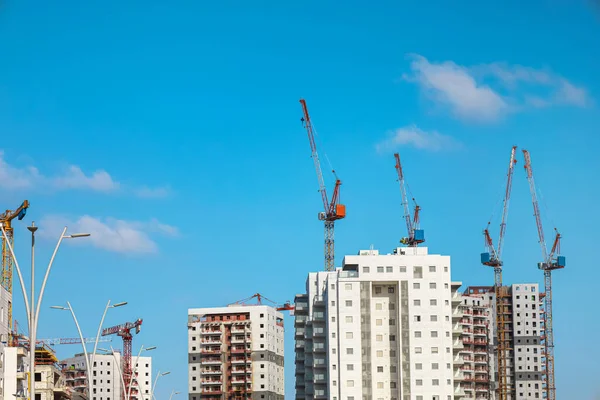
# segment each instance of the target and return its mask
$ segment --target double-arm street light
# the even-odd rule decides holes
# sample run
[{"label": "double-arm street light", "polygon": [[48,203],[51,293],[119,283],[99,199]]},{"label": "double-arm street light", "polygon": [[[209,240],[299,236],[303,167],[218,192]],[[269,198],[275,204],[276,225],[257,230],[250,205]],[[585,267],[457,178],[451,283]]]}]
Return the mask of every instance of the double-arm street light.
[{"label": "double-arm street light", "polygon": [[64,227],[47,267],[37,301],[37,306],[35,302],[35,233],[38,228],[33,222],[28,228],[31,233],[31,284],[30,303],[29,301],[20,267],[12,245],[6,233],[4,225],[0,222],[0,229],[5,242],[9,250],[15,265],[23,295],[28,323],[30,349],[29,382],[29,393],[31,399],[35,399],[35,355],[37,327],[39,319],[39,314],[44,292],[52,266],[63,239],[71,239],[90,236],[90,233],[80,233],[67,235],[67,227]]},{"label": "double-arm street light", "polygon": [[111,305],[109,300],[104,310],[95,340],[94,345],[94,349],[90,359],[88,355],[85,341],[75,313],[69,301],[67,301],[67,307],[61,306],[51,306],[52,309],[65,310],[70,311],[76,326],[81,341],[85,359],[85,362],[88,379],[88,398],[90,398],[93,391],[92,384],[92,366],[94,366],[97,346],[100,336],[102,326],[106,315],[109,308],[114,308],[126,305],[128,302],[122,302]]},{"label": "double-arm street light", "polygon": [[160,371],[159,370],[155,379],[154,383],[152,387],[150,399],[151,400],[155,399],[154,392],[155,394],[155,388],[157,384],[159,377],[161,377],[170,374],[170,371],[162,372]]}]

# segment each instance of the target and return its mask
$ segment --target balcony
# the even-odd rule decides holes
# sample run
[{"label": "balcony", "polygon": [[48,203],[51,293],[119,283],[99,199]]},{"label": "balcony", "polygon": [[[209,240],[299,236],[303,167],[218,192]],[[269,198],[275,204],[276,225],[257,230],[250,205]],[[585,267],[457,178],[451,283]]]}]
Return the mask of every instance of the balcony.
[{"label": "balcony", "polygon": [[251,362],[252,361],[248,358],[249,359],[241,358],[232,358],[231,363],[236,364],[241,364],[246,363],[250,364]]},{"label": "balcony", "polygon": [[246,336],[236,336],[232,338],[231,343],[243,343],[248,342],[250,341],[250,337]]},{"label": "balcony", "polygon": [[232,325],[231,332],[234,333],[243,333],[247,332],[249,327],[244,326],[234,325],[233,327]]},{"label": "balcony", "polygon": [[203,395],[209,396],[214,395],[222,395],[222,390],[202,390],[201,393]]},{"label": "balcony", "polygon": [[207,358],[209,359],[205,359],[201,360],[201,364],[204,365],[220,365],[222,362],[220,358],[216,359],[217,358]]},{"label": "balcony", "polygon": [[220,380],[204,380],[200,383],[203,385],[222,385],[222,380],[218,379]]},{"label": "balcony", "polygon": [[205,348],[201,348],[200,353],[202,354],[211,355],[209,354],[214,354],[216,355],[221,353],[221,349],[215,349]]},{"label": "balcony", "polygon": [[459,323],[463,325],[472,325],[472,321],[468,318],[464,318],[460,320]]},{"label": "balcony", "polygon": [[201,369],[201,374],[206,375],[220,375],[222,374],[222,370],[220,369],[203,369],[202,371]]},{"label": "balcony", "polygon": [[223,332],[219,329],[201,329],[200,332],[201,335],[221,335],[222,333]]},{"label": "balcony", "polygon": [[220,345],[221,343],[220,337],[207,337],[202,340],[199,342],[203,345],[212,345],[210,344],[216,345]]},{"label": "balcony", "polygon": [[250,353],[252,350],[250,348],[247,348],[243,349],[232,349],[231,352],[233,354],[237,354]]},{"label": "balcony", "polygon": [[325,306],[325,302],[323,296],[315,296],[313,301],[313,305],[316,307],[323,307]]},{"label": "balcony", "polygon": [[295,336],[299,338],[303,338],[305,335],[305,328],[303,327],[299,327],[295,329]]},{"label": "balcony", "polygon": [[232,374],[249,374],[251,373],[251,369],[247,369],[242,367],[243,368],[236,368],[232,370]]}]

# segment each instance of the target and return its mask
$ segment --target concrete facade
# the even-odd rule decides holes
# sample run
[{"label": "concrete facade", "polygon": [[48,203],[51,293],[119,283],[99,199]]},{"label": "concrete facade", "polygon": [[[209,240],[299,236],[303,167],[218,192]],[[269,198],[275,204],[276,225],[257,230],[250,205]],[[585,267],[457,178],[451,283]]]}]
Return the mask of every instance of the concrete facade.
[{"label": "concrete facade", "polygon": [[392,254],[380,255],[377,250],[363,250],[357,255],[344,257],[342,268],[329,272],[309,273],[305,294],[298,295],[295,300],[296,356],[296,399],[369,400],[397,399],[408,400],[450,400],[454,394],[453,369],[450,272],[450,256],[430,255],[426,247],[414,248],[396,248]]},{"label": "concrete facade", "polygon": [[212,399],[250,399],[283,400],[284,394],[284,337],[283,314],[266,305],[236,305],[227,307],[189,309],[188,313],[189,393],[189,400]]},{"label": "concrete facade", "polygon": [[[121,374],[122,359],[120,352],[115,352],[115,355],[100,354],[96,354],[92,368],[92,389],[91,400],[120,400],[122,387]],[[136,365],[136,354],[132,358],[132,367],[137,374],[137,378],[134,379],[132,394],[132,399],[142,400],[149,397],[152,386],[152,361],[151,357],[140,357]],[[64,365],[67,385],[75,391],[81,393],[85,393],[87,382],[87,373],[85,363],[85,358],[83,354],[77,354],[73,357],[60,362]]]}]

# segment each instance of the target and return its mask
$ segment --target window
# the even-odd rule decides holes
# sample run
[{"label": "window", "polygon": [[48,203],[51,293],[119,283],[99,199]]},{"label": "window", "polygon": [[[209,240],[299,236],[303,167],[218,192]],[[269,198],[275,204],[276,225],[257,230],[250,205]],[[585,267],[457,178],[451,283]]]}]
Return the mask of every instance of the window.
[{"label": "window", "polygon": [[448,266],[444,266],[444,272],[448,272]]},{"label": "window", "polygon": [[433,322],[437,322],[438,318],[437,320],[437,315],[431,315],[430,317],[430,321]]},{"label": "window", "polygon": [[383,366],[377,366],[377,372],[379,373],[383,373]]},{"label": "window", "polygon": [[336,304],[335,300],[332,300],[331,302],[331,306],[334,307]]},{"label": "window", "polygon": [[431,353],[434,354],[438,354],[439,350],[438,352],[438,347],[432,347],[431,349]]},{"label": "window", "polygon": [[414,266],[413,269],[413,278],[418,279],[419,279],[423,278],[423,274],[422,267],[420,266]]},{"label": "window", "polygon": [[422,348],[420,347],[415,347],[415,353],[418,354],[422,354]]},{"label": "window", "polygon": [[380,342],[383,341],[383,335],[381,334],[377,334],[376,337],[376,341]]},{"label": "window", "polygon": [[449,289],[449,287],[448,283],[445,283],[444,286],[445,289]]},{"label": "window", "polygon": [[415,365],[415,369],[418,370],[422,370],[422,364],[420,363],[416,363]]},{"label": "window", "polygon": [[352,323],[353,321],[353,317],[351,316],[346,316],[345,319],[346,323]]},{"label": "window", "polygon": [[418,386],[422,386],[423,385],[423,381],[421,379],[417,379],[415,383],[417,387]]},{"label": "window", "polygon": [[345,303],[346,307],[352,307],[352,300],[346,300]]},{"label": "window", "polygon": [[376,308],[375,306],[376,310],[382,310],[383,308],[383,307],[382,303],[376,303]]},{"label": "window", "polygon": [[389,335],[389,339],[390,341],[394,341],[396,340],[396,336],[394,335]]},{"label": "window", "polygon": [[376,355],[378,357],[383,357],[383,351],[381,350],[377,350]]},{"label": "window", "polygon": [[384,267],[382,266],[378,266],[377,268],[377,272],[379,273],[383,273],[384,271]]},{"label": "window", "polygon": [[390,388],[395,389],[397,386],[396,382],[392,382],[394,381],[390,382]]},{"label": "window", "polygon": [[353,354],[353,348],[347,348],[346,350],[346,354],[351,355]]},{"label": "window", "polygon": [[389,325],[391,326],[395,325],[395,319],[389,319]]},{"label": "window", "polygon": [[420,283],[416,282],[414,282],[413,285],[413,289],[420,289]]},{"label": "window", "polygon": [[41,373],[36,372],[34,376],[35,383],[36,382],[41,382]]},{"label": "window", "polygon": [[439,386],[439,379],[432,379],[432,385],[435,386]]},{"label": "window", "polygon": [[346,332],[346,339],[353,339],[353,332]]},{"label": "window", "polygon": [[390,286],[389,288],[388,286],[388,293],[390,293],[390,294],[395,292],[394,287]]},{"label": "window", "polygon": [[368,266],[364,266],[363,269],[363,273],[370,273],[370,267]]},{"label": "window", "polygon": [[353,371],[354,369],[354,365],[352,364],[347,364],[347,371]]},{"label": "window", "polygon": [[389,303],[389,310],[395,310],[395,303]]},{"label": "window", "polygon": [[436,266],[429,266],[429,272],[432,273],[436,272]]},{"label": "window", "polygon": [[420,338],[422,337],[421,332],[422,331],[415,331],[414,334],[415,338]]},{"label": "window", "polygon": [[346,283],[345,286],[345,290],[352,290],[352,284],[350,283]]},{"label": "window", "polygon": [[391,365],[393,366],[390,366],[390,372],[392,373],[396,373],[397,371],[397,367],[395,365]]},{"label": "window", "polygon": [[334,324],[336,322],[336,318],[337,317],[333,316],[332,315],[331,320]]},{"label": "window", "polygon": [[375,294],[381,294],[381,286],[376,286],[375,289]]},{"label": "window", "polygon": [[386,273],[392,273],[393,271],[393,267],[391,266],[386,266]]},{"label": "window", "polygon": [[419,306],[421,305],[421,301],[418,299],[417,299],[413,300],[414,307],[415,306]]},{"label": "window", "polygon": [[406,266],[400,266],[399,268],[401,273],[405,273],[406,271]]},{"label": "window", "polygon": [[435,299],[431,299],[430,302],[430,306],[437,306],[437,300]]},{"label": "window", "polygon": [[436,331],[431,331],[431,333],[430,333],[432,338],[437,338],[438,336],[438,332]]},{"label": "window", "polygon": [[331,286],[330,284],[331,290],[335,290],[335,284],[331,284]]},{"label": "window", "polygon": [[332,354],[336,354],[336,348],[332,348]]},{"label": "window", "polygon": [[382,326],[382,319],[376,319],[376,326]]},{"label": "window", "polygon": [[439,364],[437,363],[432,363],[432,370],[438,370],[439,368]]},{"label": "window", "polygon": [[354,381],[352,380],[348,380],[347,383],[347,387],[354,387]]},{"label": "window", "polygon": [[260,315],[260,318],[264,318],[264,314],[262,312]]},{"label": "window", "polygon": [[435,282],[431,282],[429,285],[430,289],[436,289],[437,286]]}]

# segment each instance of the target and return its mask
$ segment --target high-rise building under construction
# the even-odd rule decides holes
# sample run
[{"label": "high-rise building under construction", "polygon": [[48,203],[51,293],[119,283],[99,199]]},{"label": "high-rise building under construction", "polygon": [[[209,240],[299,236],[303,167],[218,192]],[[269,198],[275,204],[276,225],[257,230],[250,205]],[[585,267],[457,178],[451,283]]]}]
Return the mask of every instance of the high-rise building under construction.
[{"label": "high-rise building under construction", "polygon": [[189,309],[188,313],[189,393],[189,400],[259,399],[270,400],[284,400],[284,333],[283,314],[273,307],[265,305],[231,305],[227,307]]}]

